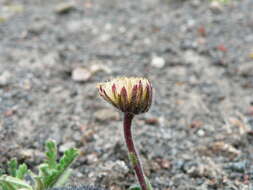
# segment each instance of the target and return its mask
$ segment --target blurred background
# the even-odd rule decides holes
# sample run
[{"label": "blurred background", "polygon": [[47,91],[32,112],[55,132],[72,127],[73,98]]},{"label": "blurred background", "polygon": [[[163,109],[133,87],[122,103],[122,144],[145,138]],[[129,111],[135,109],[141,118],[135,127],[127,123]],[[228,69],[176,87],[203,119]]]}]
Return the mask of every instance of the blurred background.
[{"label": "blurred background", "polygon": [[134,174],[130,167],[122,134],[122,115],[98,97],[96,83],[118,76],[143,76],[149,78],[155,88],[155,96],[151,110],[145,114],[137,116],[134,122],[136,144],[143,162],[145,170],[155,189],[167,190],[176,189],[184,190],[189,189],[233,189],[248,190],[253,182],[253,28],[253,0],[226,0],[220,1],[198,0],[129,0],[125,1],[113,0],[77,0],[73,1],[53,0],[0,0],[0,166],[4,168],[6,161],[15,156],[21,162],[27,163],[32,170],[43,158],[44,142],[51,138],[57,142],[61,153],[70,147],[80,148],[81,155],[73,166],[74,174],[70,184],[95,184],[114,190],[126,189],[135,182]]}]

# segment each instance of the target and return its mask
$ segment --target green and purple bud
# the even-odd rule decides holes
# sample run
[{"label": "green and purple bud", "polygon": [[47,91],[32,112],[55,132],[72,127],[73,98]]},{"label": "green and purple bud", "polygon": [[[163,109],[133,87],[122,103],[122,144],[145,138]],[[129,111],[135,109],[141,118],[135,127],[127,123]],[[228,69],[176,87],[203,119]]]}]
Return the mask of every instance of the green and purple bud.
[{"label": "green and purple bud", "polygon": [[108,102],[120,110],[125,113],[139,114],[144,113],[148,111],[151,105],[152,101],[152,86],[148,79],[144,78],[140,78],[130,77],[131,78],[124,77],[120,77],[112,80],[108,82],[100,83],[97,86],[99,90],[100,95]]}]

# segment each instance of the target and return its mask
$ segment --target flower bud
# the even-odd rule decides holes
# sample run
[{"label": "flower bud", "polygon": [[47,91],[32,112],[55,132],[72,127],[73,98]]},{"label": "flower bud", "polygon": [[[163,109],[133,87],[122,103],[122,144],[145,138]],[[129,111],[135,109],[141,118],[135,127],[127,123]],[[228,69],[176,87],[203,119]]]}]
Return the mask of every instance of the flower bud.
[{"label": "flower bud", "polygon": [[119,77],[121,78],[116,78],[108,82],[100,83],[97,86],[99,90],[100,95],[108,102],[123,112],[131,113],[136,114],[144,113],[148,111],[151,105],[152,101],[152,87],[150,83],[147,79],[143,78],[139,78],[129,77],[131,78],[123,77]]}]

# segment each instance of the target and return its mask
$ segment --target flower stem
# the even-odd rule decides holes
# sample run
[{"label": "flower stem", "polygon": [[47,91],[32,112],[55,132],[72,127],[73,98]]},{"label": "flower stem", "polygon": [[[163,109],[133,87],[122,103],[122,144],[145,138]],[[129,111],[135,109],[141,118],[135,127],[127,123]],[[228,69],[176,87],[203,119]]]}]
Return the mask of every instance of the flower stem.
[{"label": "flower stem", "polygon": [[148,190],[147,185],[145,179],[144,173],[139,159],[138,156],[137,152],[136,152],[133,140],[131,129],[131,125],[134,114],[130,113],[124,113],[124,132],[125,140],[128,150],[129,154],[129,158],[132,165],[134,169],[138,180],[142,190]]}]

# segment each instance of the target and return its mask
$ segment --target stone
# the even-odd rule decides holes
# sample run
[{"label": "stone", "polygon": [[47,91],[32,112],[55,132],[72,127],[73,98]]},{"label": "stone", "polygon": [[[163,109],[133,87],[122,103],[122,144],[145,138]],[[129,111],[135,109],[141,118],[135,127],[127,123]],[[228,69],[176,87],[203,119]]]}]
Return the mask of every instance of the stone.
[{"label": "stone", "polygon": [[212,1],[210,4],[210,8],[213,13],[221,13],[223,10],[223,8],[220,2],[216,1]]},{"label": "stone", "polygon": [[199,129],[197,132],[197,134],[200,138],[201,137],[205,136],[205,131],[203,129]]},{"label": "stone", "polygon": [[193,160],[185,163],[182,169],[190,176],[195,178],[196,177],[207,177],[212,178],[216,176],[221,173],[220,167],[210,159],[206,158],[205,160],[201,161],[200,160],[196,161]]},{"label": "stone", "polygon": [[171,168],[171,162],[169,160],[158,158],[160,159],[156,159],[156,163],[157,161],[158,163],[159,164],[161,168],[166,169],[167,169]]},{"label": "stone", "polygon": [[238,68],[238,74],[245,77],[249,77],[253,76],[253,62],[249,62],[249,63],[240,64]]},{"label": "stone", "polygon": [[109,41],[111,39],[111,35],[109,34],[101,34],[100,38],[99,36],[99,41],[101,42],[105,42],[104,43]]},{"label": "stone", "polygon": [[114,161],[110,161],[106,162],[105,167],[106,170],[112,171],[116,171],[116,173],[123,175],[128,173],[129,170],[127,166],[124,161],[118,160]]},{"label": "stone", "polygon": [[55,8],[55,12],[59,14],[64,14],[68,13],[73,10],[74,10],[75,6],[76,5],[72,2],[64,2],[66,3],[61,3],[56,6]]},{"label": "stone", "polygon": [[95,119],[99,121],[115,120],[119,120],[119,113],[111,109],[103,109],[96,111],[94,114]]},{"label": "stone", "polygon": [[238,156],[242,153],[233,146],[222,141],[218,141],[220,142],[216,142],[211,145],[211,148],[214,153],[222,153],[223,156],[229,157],[233,158]]},{"label": "stone", "polygon": [[72,70],[72,80],[76,81],[77,82],[84,82],[90,79],[92,75],[92,74],[88,69],[81,67],[79,67]]},{"label": "stone", "polygon": [[105,65],[96,63],[95,61],[95,63],[91,62],[92,66],[91,64],[90,70],[92,74],[94,74],[101,71],[107,73],[107,74],[111,74],[112,72],[112,70],[108,67]]},{"label": "stone", "polygon": [[105,30],[107,31],[111,31],[112,29],[113,28],[111,23],[106,23],[104,27]]},{"label": "stone", "polygon": [[33,154],[34,151],[31,149],[20,149],[19,154],[20,157],[24,159],[28,159],[32,158]]},{"label": "stone", "polygon": [[29,26],[28,31],[31,33],[38,35],[42,33],[46,28],[47,27],[47,23],[43,21],[37,21],[35,22]]},{"label": "stone", "polygon": [[163,68],[165,66],[165,62],[164,58],[156,56],[155,55],[152,59],[151,64],[153,67],[159,68]]},{"label": "stone", "polygon": [[83,22],[79,20],[71,20],[73,21],[69,21],[67,24],[67,29],[70,33],[74,33],[78,32],[83,29]]},{"label": "stone", "polygon": [[98,161],[98,157],[96,153],[92,153],[88,155],[86,155],[86,157],[88,164],[92,164],[97,162]]},{"label": "stone", "polygon": [[3,87],[8,85],[9,83],[10,85],[10,80],[12,76],[10,72],[9,71],[5,71],[1,74],[0,75],[0,87]]},{"label": "stone", "polygon": [[193,0],[192,2],[191,0],[191,5],[195,8],[199,7],[201,4],[200,0]]},{"label": "stone", "polygon": [[113,170],[118,172],[124,174],[128,173],[129,170],[127,166],[124,161],[118,160],[117,160],[113,166],[112,168]]},{"label": "stone", "polygon": [[159,125],[159,118],[153,117],[154,118],[149,118],[145,119],[145,123],[149,125]]}]

